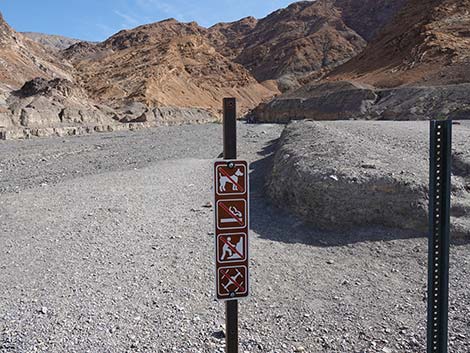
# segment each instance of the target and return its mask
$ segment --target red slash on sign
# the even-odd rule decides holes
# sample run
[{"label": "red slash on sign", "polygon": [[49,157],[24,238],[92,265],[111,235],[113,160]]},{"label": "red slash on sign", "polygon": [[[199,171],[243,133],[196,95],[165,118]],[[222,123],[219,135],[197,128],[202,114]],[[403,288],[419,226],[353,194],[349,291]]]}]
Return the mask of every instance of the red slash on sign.
[{"label": "red slash on sign", "polygon": [[242,258],[245,256],[235,247],[229,242],[228,241],[228,240],[223,237],[221,237],[221,241],[225,244],[235,253]]},{"label": "red slash on sign", "polygon": [[222,230],[242,229],[247,227],[247,201],[243,199],[222,199],[216,202],[216,213],[215,211],[216,219],[217,229]]},{"label": "red slash on sign", "polygon": [[218,270],[218,294],[221,299],[227,299],[235,297],[240,297],[247,296],[248,292],[249,278],[248,279],[247,267],[243,265],[238,266],[220,267]]},{"label": "red slash on sign", "polygon": [[247,235],[243,232],[237,233],[233,232],[235,233],[220,234],[217,236],[216,249],[216,253],[217,257],[216,261],[221,264],[227,264],[245,262],[247,258],[248,254],[248,250]]},{"label": "red slash on sign", "polygon": [[242,226],[244,225],[244,223],[241,215],[236,215],[234,211],[233,211],[223,203],[220,203],[220,207],[224,209],[234,220]]},{"label": "red slash on sign", "polygon": [[216,162],[215,171],[215,182],[216,196],[230,196],[238,195],[236,196],[244,197],[247,192],[248,182],[248,166],[246,162],[242,161],[236,161],[232,162]]},{"label": "red slash on sign", "polygon": [[228,284],[230,285],[231,284],[235,285],[241,292],[244,292],[245,290],[238,282],[229,275],[228,276],[228,271],[226,272],[222,270],[221,271],[222,276],[229,280]]},{"label": "red slash on sign", "polygon": [[237,180],[232,176],[222,167],[220,168],[219,169],[220,173],[224,175],[225,177],[229,179],[230,182],[238,188],[237,192],[244,193],[244,188],[238,182],[238,177]]}]

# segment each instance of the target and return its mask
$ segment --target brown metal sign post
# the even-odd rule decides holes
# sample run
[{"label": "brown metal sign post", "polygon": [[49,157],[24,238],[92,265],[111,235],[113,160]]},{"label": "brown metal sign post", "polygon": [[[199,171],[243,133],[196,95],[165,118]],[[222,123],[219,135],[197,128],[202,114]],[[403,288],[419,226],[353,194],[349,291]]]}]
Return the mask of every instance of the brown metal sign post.
[{"label": "brown metal sign post", "polygon": [[236,146],[236,98],[225,98],[223,103],[224,113],[224,161],[216,161],[214,165],[215,222],[216,292],[218,299],[226,301],[226,353],[238,353],[238,299],[247,297],[249,293],[249,208],[249,189],[248,174],[249,170],[247,162],[236,160],[237,155]]}]

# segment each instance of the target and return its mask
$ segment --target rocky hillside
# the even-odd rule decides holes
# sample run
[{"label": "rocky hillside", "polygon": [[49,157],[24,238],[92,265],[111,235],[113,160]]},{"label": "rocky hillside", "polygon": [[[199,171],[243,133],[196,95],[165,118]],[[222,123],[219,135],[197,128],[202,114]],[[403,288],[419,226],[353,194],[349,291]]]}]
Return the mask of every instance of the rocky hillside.
[{"label": "rocky hillside", "polygon": [[467,93],[470,79],[470,0],[429,0],[423,1],[409,0],[398,14],[370,43],[363,52],[335,70],[320,82],[313,80],[299,89],[290,92],[266,104],[260,105],[255,111],[256,118],[261,121],[284,121],[307,118],[316,119],[392,119],[405,120],[428,119],[432,117],[445,116],[456,119],[468,118],[470,111],[470,99]]},{"label": "rocky hillside", "polygon": [[80,42],[80,40],[66,37],[58,35],[52,35],[40,33],[32,32],[22,32],[23,35],[51,50],[63,50],[67,48],[76,43]]},{"label": "rocky hillside", "polygon": [[400,15],[389,25],[385,29],[381,36],[372,41],[365,51],[332,74],[330,79],[353,79],[379,87],[395,87],[406,84],[427,85],[458,84],[470,81],[470,0],[409,0]]},{"label": "rocky hillside", "polygon": [[344,63],[361,52],[367,44],[402,7],[404,0],[395,1],[387,0],[376,1],[338,0],[299,1],[284,9],[279,10],[258,21],[253,18],[246,18],[240,21],[228,24],[218,24],[209,29],[210,37],[220,52],[249,69],[259,81],[275,79],[279,81],[282,91],[298,86],[303,77],[318,78],[333,68]]},{"label": "rocky hillside", "polygon": [[241,65],[231,61],[217,51],[206,37],[207,30],[194,23],[181,23],[174,20],[168,20],[143,26],[131,30],[121,31],[104,42],[96,45],[80,43],[66,50],[63,55],[74,63],[80,81],[90,95],[102,102],[118,107],[131,102],[139,102],[151,107],[170,106],[204,108],[215,112],[219,110],[221,97],[233,96],[238,98],[241,110],[245,111],[277,93],[276,85],[268,83],[264,85],[255,80],[248,70]]},{"label": "rocky hillside", "polygon": [[0,88],[5,89],[13,89],[21,87],[27,81],[37,77],[52,78],[56,77],[71,78],[70,72],[71,66],[61,61],[52,55],[40,45],[13,30],[5,21],[0,12]]}]

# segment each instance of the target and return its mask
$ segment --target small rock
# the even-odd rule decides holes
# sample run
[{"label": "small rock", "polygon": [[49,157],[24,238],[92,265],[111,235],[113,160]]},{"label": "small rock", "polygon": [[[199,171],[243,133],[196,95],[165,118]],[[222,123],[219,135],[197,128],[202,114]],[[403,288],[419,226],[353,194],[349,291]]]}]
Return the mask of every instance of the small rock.
[{"label": "small rock", "polygon": [[44,314],[45,316],[48,312],[48,308],[47,307],[43,307],[40,309],[40,313]]},{"label": "small rock", "polygon": [[330,175],[329,178],[333,180],[337,181],[340,179],[335,175]]},{"label": "small rock", "polygon": [[212,333],[212,337],[217,338],[215,339],[221,340],[225,338],[225,334],[223,330],[219,330],[221,331],[217,331]]},{"label": "small rock", "polygon": [[208,202],[201,207],[208,208],[212,208],[213,206],[212,202],[208,201],[210,202]]},{"label": "small rock", "polygon": [[299,346],[295,348],[294,351],[295,352],[305,352],[306,350],[303,346]]}]

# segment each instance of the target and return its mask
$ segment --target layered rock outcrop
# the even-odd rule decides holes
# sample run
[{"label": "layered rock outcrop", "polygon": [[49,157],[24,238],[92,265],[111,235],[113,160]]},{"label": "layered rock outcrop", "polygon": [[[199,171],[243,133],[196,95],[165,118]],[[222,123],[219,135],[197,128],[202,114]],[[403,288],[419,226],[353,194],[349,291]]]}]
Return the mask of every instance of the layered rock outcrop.
[{"label": "layered rock outcrop", "polygon": [[46,48],[55,51],[64,50],[77,43],[81,40],[66,37],[58,35],[52,35],[40,33],[32,32],[22,32],[23,35],[36,42],[40,44]]},{"label": "layered rock outcrop", "polygon": [[470,83],[439,86],[408,86],[386,89],[379,89],[370,85],[344,81],[318,83],[309,84],[295,91],[291,92],[269,102],[260,105],[248,115],[252,121],[284,123],[294,120],[308,119],[317,120],[426,120],[444,117],[452,119],[470,119],[470,99],[468,93],[470,89]]},{"label": "layered rock outcrop", "polygon": [[[428,183],[429,125],[424,122],[363,122],[359,121],[339,122],[325,122],[303,121],[290,123],[281,137],[272,172],[267,183],[267,191],[276,204],[293,212],[320,228],[326,229],[343,230],[360,227],[381,226],[414,230],[418,233],[426,232],[428,224]],[[453,177],[452,230],[454,236],[470,236],[470,195],[468,191],[470,163],[470,155],[467,147],[470,125],[456,125],[454,129],[454,145],[453,154],[454,164]]]}]

